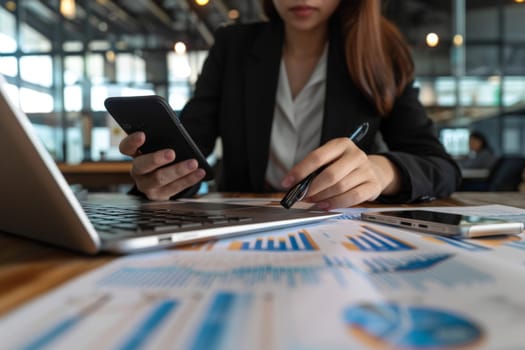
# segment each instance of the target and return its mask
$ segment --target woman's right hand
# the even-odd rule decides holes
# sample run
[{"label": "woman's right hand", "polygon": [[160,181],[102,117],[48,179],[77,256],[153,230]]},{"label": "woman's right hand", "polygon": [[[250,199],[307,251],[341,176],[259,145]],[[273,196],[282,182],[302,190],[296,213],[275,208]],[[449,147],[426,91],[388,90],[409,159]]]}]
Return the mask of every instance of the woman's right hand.
[{"label": "woman's right hand", "polygon": [[146,137],[143,132],[137,132],[127,136],[120,142],[119,149],[122,154],[133,157],[131,175],[138,189],[150,200],[167,200],[174,195],[196,184],[203,179],[205,175],[205,171],[198,167],[198,163],[196,159],[191,159],[176,163],[172,165],[164,167],[163,166],[173,162],[176,158],[176,152],[170,149],[166,149],[147,154],[141,154],[139,148],[144,144]]}]

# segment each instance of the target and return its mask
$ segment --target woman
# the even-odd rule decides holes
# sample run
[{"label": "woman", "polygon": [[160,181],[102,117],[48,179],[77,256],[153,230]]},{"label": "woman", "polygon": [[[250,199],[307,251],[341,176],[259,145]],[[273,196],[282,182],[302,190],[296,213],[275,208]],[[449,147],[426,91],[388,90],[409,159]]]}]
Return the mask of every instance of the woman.
[{"label": "woman", "polygon": [[[305,200],[325,210],[356,205],[364,201],[379,199],[390,202],[408,202],[446,196],[453,192],[460,179],[457,167],[433,134],[432,123],[417,99],[417,90],[412,87],[413,67],[408,48],[398,31],[380,15],[380,0],[263,0],[263,6],[270,22],[226,27],[217,31],[216,40],[205,63],[193,97],[182,111],[181,120],[205,154],[212,152],[217,137],[221,137],[223,146],[222,171],[217,181],[219,191],[269,192],[285,190],[324,164],[330,164],[312,183]],[[188,188],[198,183],[205,173],[191,160],[160,168],[175,159],[176,154],[169,150],[141,156],[137,150],[144,141],[144,134],[136,133],[123,140],[120,147],[123,153],[134,157],[132,174],[138,189],[150,199],[165,199],[189,193]],[[370,130],[358,147],[347,137],[363,122],[369,122]],[[388,149],[380,153],[377,140],[380,134]]]},{"label": "woman", "polygon": [[485,136],[480,132],[474,131],[469,134],[469,149],[470,151],[467,158],[459,161],[460,167],[466,169],[491,169],[496,162],[497,158],[492,149]]}]

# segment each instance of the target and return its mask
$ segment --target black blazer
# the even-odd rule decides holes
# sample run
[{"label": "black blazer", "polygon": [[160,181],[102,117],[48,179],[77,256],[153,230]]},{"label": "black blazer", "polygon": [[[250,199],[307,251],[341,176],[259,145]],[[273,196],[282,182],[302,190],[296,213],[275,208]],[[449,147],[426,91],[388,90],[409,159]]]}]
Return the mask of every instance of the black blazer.
[{"label": "black blazer", "polygon": [[[219,191],[266,192],[265,176],[269,153],[269,146],[284,35],[283,24],[276,22],[234,25],[217,30],[215,42],[208,55],[197,83],[194,96],[181,112],[181,120],[206,156],[212,152],[217,137],[221,137],[223,146],[222,171],[217,177]],[[398,166],[402,175],[402,193],[391,198],[381,197],[384,201],[405,202],[447,196],[455,190],[460,179],[459,170],[435,136],[432,122],[419,102],[417,89],[409,86],[397,100],[389,117],[380,117],[374,107],[359,91],[351,79],[347,70],[342,42],[336,31],[331,30],[327,68],[326,94],[321,142],[340,137],[348,137],[357,126],[366,121],[370,124],[369,134],[359,145],[367,154],[373,152],[375,135],[379,130],[390,151],[382,153]]]}]

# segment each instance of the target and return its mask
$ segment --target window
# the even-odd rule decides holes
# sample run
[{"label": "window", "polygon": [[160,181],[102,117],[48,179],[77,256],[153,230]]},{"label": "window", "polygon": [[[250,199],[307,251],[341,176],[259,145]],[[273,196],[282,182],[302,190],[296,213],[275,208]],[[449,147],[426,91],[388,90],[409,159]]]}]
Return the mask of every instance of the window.
[{"label": "window", "polygon": [[120,83],[137,83],[141,84],[146,82],[146,66],[145,62],[143,58],[137,55],[131,54],[118,54],[116,57],[116,81]]},{"label": "window", "polygon": [[8,53],[15,52],[17,48],[16,39],[16,23],[14,15],[2,7],[0,7],[0,53]]},{"label": "window", "polygon": [[27,82],[37,84],[46,87],[51,87],[53,84],[53,74],[52,61],[51,56],[36,56],[23,56],[20,60],[21,79]]},{"label": "window", "polygon": [[16,76],[18,72],[17,61],[15,57],[0,57],[0,74],[2,74],[8,76],[14,77]]},{"label": "window", "polygon": [[441,130],[439,136],[440,140],[449,154],[453,156],[463,156],[469,153],[469,138],[470,132],[468,128],[445,128]]},{"label": "window", "polygon": [[21,40],[20,38],[21,45],[21,50],[26,53],[33,52],[50,52],[52,48],[51,41],[43,35],[34,29],[27,23],[21,23]]}]

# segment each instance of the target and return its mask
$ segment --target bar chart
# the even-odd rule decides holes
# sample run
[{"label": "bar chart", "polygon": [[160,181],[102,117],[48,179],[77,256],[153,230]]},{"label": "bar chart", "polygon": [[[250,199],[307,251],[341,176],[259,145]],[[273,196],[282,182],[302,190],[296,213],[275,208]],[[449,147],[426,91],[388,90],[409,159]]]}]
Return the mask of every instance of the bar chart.
[{"label": "bar chart", "polygon": [[245,287],[256,287],[261,285],[292,288],[309,286],[311,287],[318,286],[333,273],[322,264],[307,266],[291,266],[266,264],[229,268],[231,269],[217,269],[182,266],[142,267],[125,267],[117,270],[99,281],[98,285],[102,287],[137,288],[204,288],[234,286]]},{"label": "bar chart", "polygon": [[426,254],[406,256],[398,258],[379,257],[363,259],[363,263],[367,268],[367,272],[373,274],[393,272],[414,272],[429,269],[436,266],[440,263],[445,261],[453,257],[453,254],[443,253],[444,254]]},{"label": "bar chart", "polygon": [[269,252],[287,252],[310,251],[318,251],[319,247],[313,239],[310,233],[306,230],[302,230],[295,233],[288,234],[280,237],[269,237],[259,238],[241,241],[241,240],[232,242],[229,247],[229,250],[240,251],[249,251],[260,252],[264,251]]},{"label": "bar chart", "polygon": [[157,328],[162,326],[170,314],[175,312],[180,302],[176,300],[163,300],[152,307],[152,309],[148,312],[144,318],[124,339],[116,348],[119,350],[138,350],[143,348],[151,338]]},{"label": "bar chart", "polygon": [[[85,306],[67,304],[53,306],[40,321],[37,317],[26,320],[27,327],[32,330],[18,343],[3,343],[2,348],[32,350],[55,349],[102,349],[127,350],[181,348],[195,350],[227,350],[235,348],[268,349],[275,347],[278,322],[276,313],[279,308],[275,296],[270,293],[255,294],[243,292],[218,291],[203,295],[152,295],[140,292],[132,298],[122,298],[117,294],[106,294],[102,298],[85,295]],[[253,338],[258,338],[258,347],[252,346]]]},{"label": "bar chart", "polygon": [[457,260],[453,254],[441,253],[432,253],[428,254],[417,254],[395,258],[376,257],[365,259],[356,264],[354,268],[364,274],[367,280],[381,290],[403,290],[422,291],[439,288],[451,290],[456,287],[470,287],[487,285],[494,281],[493,276],[473,266],[467,264],[460,260]]},{"label": "bar chart", "polygon": [[345,236],[349,240],[342,243],[345,248],[351,251],[372,252],[391,252],[412,250],[416,248],[412,245],[381,230],[367,225],[359,225],[359,233]]},{"label": "bar chart", "polygon": [[[76,307],[70,307],[73,305],[69,305],[69,310],[65,311],[61,318],[47,323],[39,332],[34,333],[34,337],[30,337],[27,342],[21,345],[19,349],[30,350],[34,350],[45,349],[52,345],[77,327],[88,317],[95,313],[103,306],[108,303],[111,298],[108,294],[99,296],[88,298]],[[52,315],[47,316],[52,320]]]},{"label": "bar chart", "polygon": [[[262,308],[258,297],[248,293],[239,293],[224,291],[218,293],[211,298],[203,312],[197,325],[196,330],[189,340],[186,348],[192,350],[223,349],[246,348],[250,347],[248,343],[243,346],[246,341],[246,335],[250,334],[254,335],[254,331],[250,332],[250,325],[246,324],[246,320],[250,319],[250,315],[255,316],[256,323],[260,325],[256,333],[262,333],[260,338],[266,339],[259,345],[267,344],[269,347],[273,340],[269,338],[272,333],[269,329],[274,318],[273,311],[273,301],[271,296],[265,297],[264,308]],[[269,322],[267,325],[259,322],[264,321]]]},{"label": "bar chart", "polygon": [[426,236],[422,238],[429,242],[434,243],[438,245],[446,245],[461,250],[473,252],[480,252],[487,251],[491,250],[491,248],[475,243],[464,240],[459,239],[440,236]]}]

